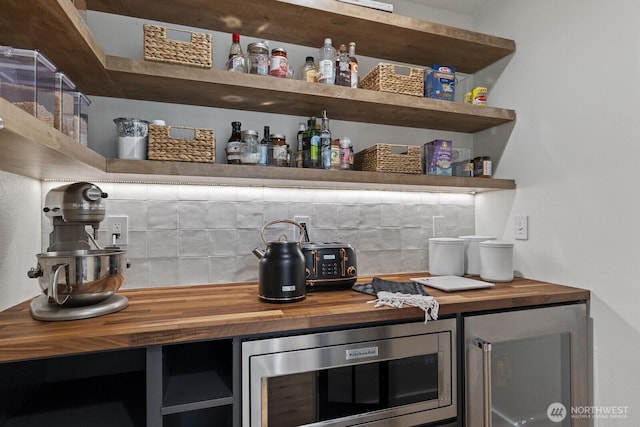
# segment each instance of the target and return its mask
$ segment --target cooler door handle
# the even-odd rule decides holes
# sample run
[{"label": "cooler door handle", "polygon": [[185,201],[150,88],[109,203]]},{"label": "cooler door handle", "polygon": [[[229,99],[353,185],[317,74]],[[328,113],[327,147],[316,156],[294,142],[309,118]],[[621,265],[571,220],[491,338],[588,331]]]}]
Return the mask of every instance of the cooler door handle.
[{"label": "cooler door handle", "polygon": [[474,346],[482,350],[483,374],[483,411],[484,427],[492,427],[492,412],[491,407],[492,403],[491,388],[491,343],[480,338],[476,338],[472,341]]}]

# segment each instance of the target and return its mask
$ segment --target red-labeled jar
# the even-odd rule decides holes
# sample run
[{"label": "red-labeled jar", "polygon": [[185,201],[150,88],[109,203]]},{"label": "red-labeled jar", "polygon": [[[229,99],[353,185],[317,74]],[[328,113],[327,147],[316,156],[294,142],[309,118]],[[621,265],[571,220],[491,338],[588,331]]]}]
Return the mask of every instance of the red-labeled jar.
[{"label": "red-labeled jar", "polygon": [[269,74],[275,77],[286,78],[288,70],[288,64],[287,53],[285,49],[281,48],[274,48],[271,52],[269,67]]}]

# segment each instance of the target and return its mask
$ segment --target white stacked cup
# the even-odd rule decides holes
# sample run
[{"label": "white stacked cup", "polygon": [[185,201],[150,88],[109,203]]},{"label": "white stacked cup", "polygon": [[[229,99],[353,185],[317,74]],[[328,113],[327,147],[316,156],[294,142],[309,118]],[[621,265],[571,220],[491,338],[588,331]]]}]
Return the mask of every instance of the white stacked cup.
[{"label": "white stacked cup", "polygon": [[464,240],[459,238],[449,238],[443,237],[441,238],[429,238],[429,274],[435,276],[446,276],[451,275],[460,276],[464,276]]},{"label": "white stacked cup", "polygon": [[472,235],[458,236],[464,240],[465,252],[464,258],[465,270],[465,274],[472,275],[480,275],[480,266],[479,243],[488,240],[495,240],[496,237]]},{"label": "white stacked cup", "polygon": [[488,240],[479,243],[480,267],[480,276],[483,280],[495,282],[508,282],[512,281],[514,277],[513,266],[513,254],[514,244],[509,242],[498,240]]}]

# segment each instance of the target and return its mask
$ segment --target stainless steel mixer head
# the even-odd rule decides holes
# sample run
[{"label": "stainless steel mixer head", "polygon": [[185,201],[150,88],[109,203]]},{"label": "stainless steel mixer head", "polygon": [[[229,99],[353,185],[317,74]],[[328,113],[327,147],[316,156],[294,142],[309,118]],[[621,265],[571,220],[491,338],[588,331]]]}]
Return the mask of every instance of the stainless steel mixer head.
[{"label": "stainless steel mixer head", "polygon": [[78,182],[51,189],[45,198],[45,205],[43,210],[46,216],[50,218],[54,229],[50,235],[50,245],[47,251],[75,250],[90,249],[91,247],[85,227],[89,224],[93,229],[93,237],[97,239],[97,231],[106,214],[106,204],[104,200],[109,196],[94,184],[86,182]]}]

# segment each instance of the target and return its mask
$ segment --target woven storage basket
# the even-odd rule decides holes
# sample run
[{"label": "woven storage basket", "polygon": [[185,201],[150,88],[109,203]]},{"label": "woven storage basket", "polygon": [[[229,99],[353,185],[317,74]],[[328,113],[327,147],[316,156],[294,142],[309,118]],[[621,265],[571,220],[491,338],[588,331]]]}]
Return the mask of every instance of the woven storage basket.
[{"label": "woven storage basket", "polygon": [[380,63],[369,72],[359,83],[359,88],[410,95],[424,97],[424,73],[423,69],[384,63]]},{"label": "woven storage basket", "polygon": [[409,145],[383,144],[377,144],[355,154],[354,161],[354,169],[364,171],[384,172],[414,174],[422,174],[422,161],[421,157],[422,147]]},{"label": "woven storage basket", "polygon": [[[215,130],[192,128],[181,126],[167,126],[150,124],[148,134],[148,151],[147,156],[149,160],[181,161],[192,162],[215,163]],[[190,129],[194,131],[194,139],[171,138],[171,128],[180,129]]]},{"label": "woven storage basket", "polygon": [[[207,33],[196,33],[177,29],[169,28],[148,24],[144,24],[144,59],[154,61],[208,68],[212,68],[212,48],[211,35]],[[190,33],[190,42],[167,39],[167,29],[185,33]]]}]

